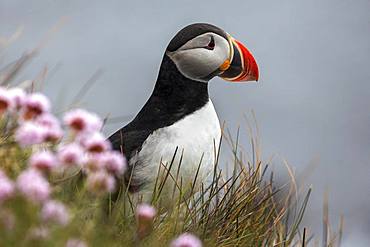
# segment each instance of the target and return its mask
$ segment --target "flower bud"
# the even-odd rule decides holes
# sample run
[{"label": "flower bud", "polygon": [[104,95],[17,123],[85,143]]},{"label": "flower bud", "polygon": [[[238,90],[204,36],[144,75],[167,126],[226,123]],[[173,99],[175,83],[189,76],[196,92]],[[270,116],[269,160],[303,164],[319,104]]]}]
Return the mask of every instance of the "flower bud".
[{"label": "flower bud", "polygon": [[202,243],[197,237],[192,234],[188,233],[184,233],[181,235],[172,242],[170,246],[173,247],[202,247]]},{"label": "flower bud", "polygon": [[137,229],[137,235],[139,239],[141,239],[146,236],[152,231],[153,223],[154,219],[156,215],[156,209],[150,205],[146,204],[139,204],[136,209]]}]

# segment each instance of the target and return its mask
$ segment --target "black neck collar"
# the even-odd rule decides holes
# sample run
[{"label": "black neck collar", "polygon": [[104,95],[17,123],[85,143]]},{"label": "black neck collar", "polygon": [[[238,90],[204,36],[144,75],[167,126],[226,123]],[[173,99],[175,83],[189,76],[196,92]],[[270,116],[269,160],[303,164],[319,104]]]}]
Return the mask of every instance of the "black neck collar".
[{"label": "black neck collar", "polygon": [[209,99],[208,90],[208,83],[193,80],[188,78],[181,74],[172,60],[166,55],[164,55],[155,87],[150,97],[144,106],[132,122],[126,127],[145,129],[150,132],[163,127],[169,126],[198,110],[208,103]]},{"label": "black neck collar", "polygon": [[208,83],[204,82],[198,81],[193,80],[186,77],[179,71],[173,61],[166,55],[164,55],[155,87],[151,97],[159,97],[163,100],[168,103],[177,103],[168,105],[174,108],[178,108],[177,111],[185,107],[189,111],[193,111],[200,108],[205,105],[208,101],[209,97],[208,92]]}]

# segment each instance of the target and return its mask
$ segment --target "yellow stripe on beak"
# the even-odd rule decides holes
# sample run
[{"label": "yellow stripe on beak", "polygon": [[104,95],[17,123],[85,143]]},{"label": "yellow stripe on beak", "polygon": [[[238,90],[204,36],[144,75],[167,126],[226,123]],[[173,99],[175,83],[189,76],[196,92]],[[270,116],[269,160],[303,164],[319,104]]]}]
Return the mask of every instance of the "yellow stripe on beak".
[{"label": "yellow stripe on beak", "polygon": [[228,33],[227,38],[228,36],[229,50],[229,58],[225,60],[223,64],[219,67],[219,70],[222,72],[226,71],[231,66],[231,62],[233,58],[234,52],[232,43],[233,41],[232,35],[231,37]]}]

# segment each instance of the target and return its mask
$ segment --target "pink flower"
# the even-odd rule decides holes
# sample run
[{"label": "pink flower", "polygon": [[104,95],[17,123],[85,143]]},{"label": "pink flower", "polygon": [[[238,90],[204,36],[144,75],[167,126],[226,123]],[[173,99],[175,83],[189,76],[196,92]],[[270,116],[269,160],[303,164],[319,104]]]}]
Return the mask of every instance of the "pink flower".
[{"label": "pink flower", "polygon": [[139,221],[152,222],[154,218],[156,215],[156,209],[152,206],[148,204],[142,203],[143,204],[139,204],[136,209],[136,217],[138,220]]},{"label": "pink flower", "polygon": [[36,119],[36,123],[44,127],[43,129],[44,131],[44,140],[46,141],[55,142],[53,143],[60,141],[63,136],[63,131],[57,118],[53,116],[54,115],[48,113],[44,113]]},{"label": "pink flower", "polygon": [[64,115],[64,123],[68,126],[75,131],[79,133],[82,132],[91,132],[100,131],[100,128],[101,130],[103,124],[101,120],[96,114],[92,113],[89,112],[82,109],[76,109],[68,112]]},{"label": "pink flower", "polygon": [[50,201],[46,202],[43,206],[41,212],[41,219],[46,222],[53,222],[64,226],[68,224],[69,220],[69,214],[67,209],[62,203],[55,201]]},{"label": "pink flower", "polygon": [[47,97],[42,94],[38,93],[34,93],[27,96],[25,101],[24,104],[24,109],[23,118],[27,120],[29,120],[38,116],[50,110],[50,103]]},{"label": "pink flower", "polygon": [[103,170],[92,173],[90,173],[87,178],[87,187],[90,191],[95,193],[98,194],[113,192],[115,188],[115,181],[114,177],[113,177],[104,171],[101,171]]},{"label": "pink flower", "polygon": [[15,135],[15,139],[22,147],[29,146],[35,144],[39,144],[43,142],[44,140],[45,129],[41,126],[35,123],[31,122],[24,122],[24,123],[20,125],[16,131]]},{"label": "pink flower", "polygon": [[117,176],[118,176],[122,175],[125,171],[127,167],[127,165],[125,157],[120,152],[114,151],[110,151],[108,152],[104,152],[102,155],[102,161],[107,171]]},{"label": "pink flower", "polygon": [[48,182],[41,174],[41,173],[33,169],[29,169],[24,171],[18,176],[16,183],[17,187],[21,194],[22,194],[28,199],[33,202],[43,202],[48,199],[51,190]]},{"label": "pink flower", "polygon": [[84,241],[77,239],[69,239],[67,242],[65,247],[87,247],[87,245]]},{"label": "pink flower", "polygon": [[9,96],[12,102],[12,105],[15,110],[17,110],[21,109],[26,99],[26,94],[24,90],[20,88],[12,88],[8,90],[8,92]]},{"label": "pink flower", "polygon": [[58,150],[58,160],[65,165],[71,166],[72,165],[77,165],[81,164],[84,160],[84,151],[80,145],[76,143],[72,143],[60,147]]},{"label": "pink flower", "polygon": [[136,209],[137,229],[137,236],[141,239],[148,235],[152,230],[153,222],[156,215],[156,209],[150,205],[148,204],[143,203],[138,205]]},{"label": "pink flower", "polygon": [[29,163],[31,167],[31,168],[35,168],[41,171],[44,171],[49,172],[53,169],[58,165],[57,160],[53,153],[49,151],[42,151],[40,152],[34,153],[30,158]]},{"label": "pink flower", "polygon": [[185,233],[181,235],[171,243],[170,247],[202,247],[202,242],[195,236],[189,233]]},{"label": "pink flower", "polygon": [[1,87],[0,88],[0,114],[1,114],[8,110],[12,107],[12,103],[11,99],[7,90]]},{"label": "pink flower", "polygon": [[94,133],[87,135],[83,136],[81,139],[81,143],[84,148],[89,152],[94,153],[101,153],[103,152],[111,149],[111,143],[108,141],[106,139],[102,134],[98,132],[94,132]]},{"label": "pink flower", "polygon": [[1,170],[0,172],[0,203],[12,197],[14,194],[15,189],[14,188],[14,184]]},{"label": "pink flower", "polygon": [[50,127],[52,128],[56,126],[60,126],[60,124],[57,118],[51,114],[50,113],[46,113],[37,117],[35,121],[39,124],[46,127]]},{"label": "pink flower", "polygon": [[61,128],[61,127],[58,126],[54,128],[46,128],[44,133],[44,137],[45,141],[52,142],[52,143],[56,143],[60,141],[63,137],[64,132],[63,131]]}]

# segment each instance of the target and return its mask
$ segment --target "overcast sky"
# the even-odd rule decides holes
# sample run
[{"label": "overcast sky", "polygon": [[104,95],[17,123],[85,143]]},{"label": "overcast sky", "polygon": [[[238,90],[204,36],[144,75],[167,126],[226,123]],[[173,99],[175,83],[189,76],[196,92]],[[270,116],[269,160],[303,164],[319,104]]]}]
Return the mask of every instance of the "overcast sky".
[{"label": "overcast sky", "polygon": [[219,26],[245,44],[253,53],[260,67],[260,82],[247,84],[229,84],[217,78],[210,82],[210,93],[221,121],[225,121],[234,132],[238,124],[244,124],[243,114],[254,110],[259,124],[264,157],[277,156],[274,160],[274,170],[285,170],[279,157],[286,158],[298,174],[314,161],[318,161],[318,165],[309,177],[305,177],[306,182],[313,185],[313,193],[305,223],[314,226],[314,230],[319,236],[322,228],[315,228],[321,223],[323,191],[328,188],[330,196],[330,216],[335,228],[340,214],[345,214],[345,246],[369,246],[370,218],[370,10],[370,0],[340,0],[220,1],[114,1],[80,0],[0,0],[0,37],[7,37],[23,26],[22,35],[9,47],[0,53],[0,62],[4,64],[15,59],[25,51],[35,47],[45,34],[63,17],[68,18],[37,57],[18,79],[34,78],[46,65],[51,69],[57,67],[56,73],[49,77],[42,90],[53,99],[59,110],[67,107],[83,84],[99,69],[104,72],[88,93],[80,100],[83,106],[102,115],[127,116],[121,123],[109,124],[104,132],[108,134],[125,124],[128,119],[136,114],[151,93],[165,47],[174,34],[185,25],[195,22],[208,22]]}]

